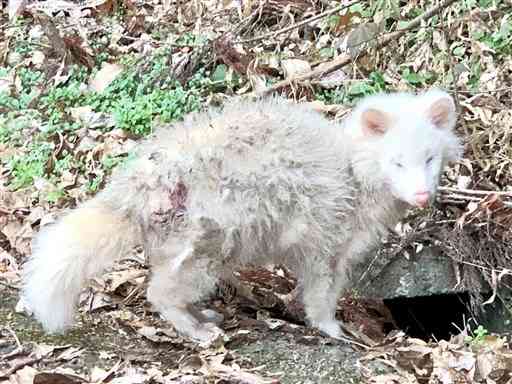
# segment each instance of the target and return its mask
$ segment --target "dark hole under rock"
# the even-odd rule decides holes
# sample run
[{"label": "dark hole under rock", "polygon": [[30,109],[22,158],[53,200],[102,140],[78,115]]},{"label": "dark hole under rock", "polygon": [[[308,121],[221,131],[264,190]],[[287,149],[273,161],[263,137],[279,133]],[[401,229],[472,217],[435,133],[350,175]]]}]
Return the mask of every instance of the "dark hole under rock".
[{"label": "dark hole under rock", "polygon": [[458,293],[456,294],[447,294],[417,297],[411,298],[401,298],[385,299],[384,303],[390,310],[398,328],[406,332],[408,336],[414,337],[426,340],[432,339],[441,340],[449,340],[452,335],[459,334],[464,325],[471,317],[469,309],[469,294],[465,293]]}]

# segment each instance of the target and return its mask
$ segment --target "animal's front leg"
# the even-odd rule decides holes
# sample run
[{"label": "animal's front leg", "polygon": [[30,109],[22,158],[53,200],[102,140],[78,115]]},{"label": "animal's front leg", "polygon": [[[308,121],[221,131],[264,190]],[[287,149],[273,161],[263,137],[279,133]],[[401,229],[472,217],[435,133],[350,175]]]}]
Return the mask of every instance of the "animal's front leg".
[{"label": "animal's front leg", "polygon": [[304,274],[304,288],[303,299],[307,319],[311,326],[315,327],[329,336],[335,338],[340,338],[343,334],[340,324],[335,318],[338,297],[340,290],[336,283],[335,270],[327,261],[316,260],[315,262],[310,263]]}]

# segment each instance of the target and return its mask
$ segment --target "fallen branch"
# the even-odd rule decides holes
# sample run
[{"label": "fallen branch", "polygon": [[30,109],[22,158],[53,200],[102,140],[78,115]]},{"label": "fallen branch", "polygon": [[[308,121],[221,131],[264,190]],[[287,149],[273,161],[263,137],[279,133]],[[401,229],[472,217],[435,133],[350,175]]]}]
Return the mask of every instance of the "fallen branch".
[{"label": "fallen branch", "polygon": [[512,206],[512,192],[496,191],[475,190],[469,189],[461,189],[449,187],[439,187],[440,197],[440,202],[448,204],[459,204],[473,202],[478,202],[483,201],[484,198],[490,195],[495,195],[500,197],[503,205],[508,208]]},{"label": "fallen branch", "polygon": [[465,189],[461,189],[449,187],[438,187],[439,191],[444,192],[451,192],[463,194],[475,195],[486,196],[490,194],[492,194],[500,196],[511,197],[512,199],[512,192],[500,191],[491,191],[481,190]]},{"label": "fallen branch", "polygon": [[235,43],[242,43],[240,44],[250,43],[268,38],[271,38],[283,33],[285,33],[310,23],[326,17],[343,10],[348,8],[355,4],[359,3],[361,0],[356,0],[348,3],[331,9],[314,16],[302,21],[276,31],[269,32],[260,36],[255,37],[250,39],[236,41]]},{"label": "fallen branch", "polygon": [[[480,198],[457,195],[445,195],[447,196],[442,196],[439,201],[444,204],[451,204],[455,205],[460,204],[466,204],[470,202],[479,202],[483,200]],[[512,202],[504,201],[502,203],[504,207],[508,208],[512,208]]]},{"label": "fallen branch", "polygon": [[455,201],[465,202],[474,201],[481,201],[482,199],[483,198],[473,196],[463,195],[454,193],[450,193],[446,194],[442,193],[444,194],[441,194],[441,199],[449,199]]},{"label": "fallen branch", "polygon": [[[348,54],[341,55],[330,63],[306,73],[293,78],[281,81],[266,89],[257,93],[250,94],[249,97],[259,97],[268,95],[282,88],[290,85],[295,82],[301,82],[316,77],[320,77],[339,69],[352,61],[352,57]],[[429,19],[436,15],[443,9],[455,2],[457,0],[445,0],[428,11],[412,20],[404,27],[379,39],[376,46],[376,49],[380,49],[388,45],[391,41],[395,41],[405,34],[409,30],[415,28],[421,24],[421,22]],[[362,57],[370,52],[367,50],[361,52],[358,57]]]}]

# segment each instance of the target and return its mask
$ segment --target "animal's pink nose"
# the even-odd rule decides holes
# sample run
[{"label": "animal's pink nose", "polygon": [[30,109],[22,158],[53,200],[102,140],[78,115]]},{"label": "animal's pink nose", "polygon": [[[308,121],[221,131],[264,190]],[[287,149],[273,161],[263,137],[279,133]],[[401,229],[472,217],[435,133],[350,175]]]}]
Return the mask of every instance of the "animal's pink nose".
[{"label": "animal's pink nose", "polygon": [[428,192],[424,191],[420,192],[417,192],[415,195],[415,199],[416,205],[423,208],[424,207],[427,205],[430,196]]}]

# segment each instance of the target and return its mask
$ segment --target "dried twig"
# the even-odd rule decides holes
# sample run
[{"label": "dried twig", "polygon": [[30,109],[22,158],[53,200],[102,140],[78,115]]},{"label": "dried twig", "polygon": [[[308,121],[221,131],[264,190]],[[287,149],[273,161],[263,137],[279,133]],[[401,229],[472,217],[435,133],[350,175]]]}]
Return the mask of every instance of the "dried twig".
[{"label": "dried twig", "polygon": [[[468,140],[474,155],[480,154],[479,150],[476,146],[474,141],[471,136],[465,119],[461,119],[461,123],[464,133],[464,139]],[[455,90],[456,90],[460,75],[461,75],[460,71],[455,70],[456,66],[455,60],[452,55],[447,55],[448,59],[448,63],[453,77],[453,83]],[[444,35],[446,42],[450,41],[449,40],[449,33],[445,27],[445,23],[443,18],[441,18],[441,29]],[[458,92],[454,91],[454,97],[457,108],[457,112],[460,113],[461,103]]]},{"label": "dried twig", "polygon": [[[25,353],[25,350],[18,337],[15,332],[8,325],[5,329],[9,332],[15,341],[16,345],[16,348],[12,351],[6,354],[0,355],[0,358],[4,361],[6,361],[24,353]],[[8,370],[6,374],[7,374],[11,373],[16,371],[14,371]],[[0,378],[3,376],[2,372],[0,372]]]},{"label": "dried twig", "polygon": [[[453,194],[449,194],[440,198],[440,202],[446,204],[464,204],[470,202],[478,202],[482,200],[483,199],[475,197],[469,196],[465,196]],[[506,201],[501,203],[508,208],[512,208],[512,202],[508,202]]]},{"label": "dried twig", "polygon": [[[467,189],[460,189],[449,187],[439,187],[440,197],[440,201],[444,203],[451,204],[458,204],[470,202],[477,202],[482,201],[482,199],[489,195],[496,195],[502,197],[502,203],[506,208],[512,207],[512,202],[507,198],[512,198],[512,192],[496,191],[475,190]],[[503,201],[503,198],[508,199]]]},{"label": "dried twig", "polygon": [[512,192],[500,191],[493,191],[479,190],[467,189],[463,189],[448,187],[438,187],[439,191],[444,192],[454,192],[464,194],[476,195],[485,196],[492,194],[501,196],[505,196],[512,197]]},{"label": "dried twig", "polygon": [[503,87],[501,88],[497,88],[493,90],[480,90],[476,89],[468,90],[457,90],[457,93],[462,94],[480,95],[481,94],[490,94],[502,92],[507,92],[512,91],[512,87]]},{"label": "dried twig", "polygon": [[371,347],[367,345],[354,340],[349,338],[343,337],[340,336],[339,339],[340,340],[347,343],[359,346],[360,347],[367,350],[371,348]]},{"label": "dried twig", "polygon": [[[293,78],[281,81],[266,89],[260,92],[248,95],[251,97],[259,97],[268,95],[282,88],[297,82],[308,80],[315,77],[320,77],[336,70],[348,64],[352,61],[352,57],[348,53],[340,56],[328,64],[304,74],[297,76]],[[445,0],[428,11],[412,20],[403,28],[381,38],[382,39],[376,38],[377,42],[376,49],[380,49],[404,35],[407,31],[420,25],[421,22],[429,19],[456,1],[457,0]],[[367,50],[361,52],[358,57],[362,57],[370,52]]]},{"label": "dried twig", "polygon": [[6,329],[11,335],[14,339],[16,343],[18,348],[22,348],[22,345],[17,335],[11,328],[12,327],[7,326]]},{"label": "dried twig", "polygon": [[490,272],[494,271],[499,274],[507,273],[508,274],[510,270],[507,268],[501,267],[497,268],[493,268],[485,265],[465,260],[457,260],[458,263],[468,265],[475,268],[479,269],[482,271]]},{"label": "dried twig", "polygon": [[0,208],[0,215],[7,215],[12,214],[12,210],[7,208],[1,207]]},{"label": "dried twig", "polygon": [[293,30],[302,26],[326,17],[343,10],[348,8],[351,6],[360,2],[360,0],[355,0],[345,4],[344,4],[326,11],[302,21],[276,31],[269,32],[260,36],[255,37],[250,39],[236,41],[235,43],[240,43],[242,44],[255,42],[261,40],[268,38],[272,38],[280,34],[288,32]]},{"label": "dried twig", "polygon": [[0,280],[0,285],[2,285],[9,288],[17,290],[21,289],[20,288],[19,286],[14,285],[2,280]]}]

